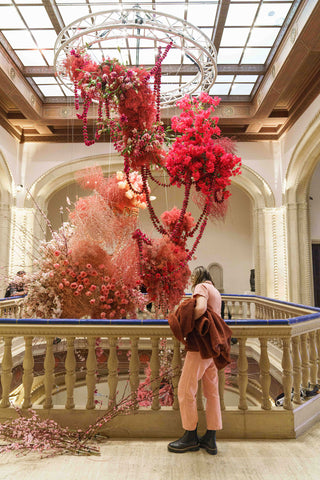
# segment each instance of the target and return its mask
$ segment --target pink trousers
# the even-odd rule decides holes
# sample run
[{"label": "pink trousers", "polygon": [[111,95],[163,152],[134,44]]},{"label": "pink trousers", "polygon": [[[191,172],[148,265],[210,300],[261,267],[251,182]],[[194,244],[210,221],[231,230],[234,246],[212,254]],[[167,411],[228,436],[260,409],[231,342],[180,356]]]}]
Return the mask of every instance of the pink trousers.
[{"label": "pink trousers", "polygon": [[218,378],[218,371],[212,358],[208,359],[202,359],[199,352],[187,352],[178,387],[178,397],[183,428],[186,430],[195,430],[198,422],[198,417],[196,396],[198,387],[198,380],[202,378],[202,383],[203,393],[206,399],[206,413],[207,429],[212,430],[218,430],[222,429],[222,422],[220,404]]}]

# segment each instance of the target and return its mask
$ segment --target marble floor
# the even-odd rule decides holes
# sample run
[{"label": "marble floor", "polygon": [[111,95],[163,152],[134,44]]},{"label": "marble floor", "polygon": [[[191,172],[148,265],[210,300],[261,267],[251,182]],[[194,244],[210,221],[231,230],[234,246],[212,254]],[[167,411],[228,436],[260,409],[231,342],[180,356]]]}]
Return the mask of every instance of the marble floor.
[{"label": "marble floor", "polygon": [[320,480],[320,422],[296,440],[222,440],[218,442],[219,451],[217,456],[211,456],[204,451],[176,454],[167,452],[167,440],[108,440],[101,445],[101,456],[84,457],[64,456],[42,459],[36,454],[29,454],[23,457],[16,457],[14,453],[5,453],[0,455],[0,480],[52,480],[56,479],[69,480],[216,480]]}]

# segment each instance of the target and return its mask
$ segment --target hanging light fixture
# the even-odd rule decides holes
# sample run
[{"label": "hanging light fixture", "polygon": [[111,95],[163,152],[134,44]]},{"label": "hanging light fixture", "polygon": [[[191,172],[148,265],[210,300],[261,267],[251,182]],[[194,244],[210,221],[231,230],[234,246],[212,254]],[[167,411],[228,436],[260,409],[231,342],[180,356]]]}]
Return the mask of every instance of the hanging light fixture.
[{"label": "hanging light fixture", "polygon": [[[177,17],[153,10],[145,10],[137,6],[132,8],[115,9],[91,14],[76,20],[62,30],[56,41],[54,62],[56,75],[67,88],[73,91],[73,84],[66,73],[63,62],[71,50],[85,49],[92,59],[98,63],[109,57],[113,59],[114,53],[119,54],[121,62],[134,66],[137,62],[146,67],[150,64],[150,70],[156,61],[147,58],[147,53],[153,52],[160,47],[172,44],[170,55],[173,59],[167,67],[167,73],[171,76],[177,76],[177,82],[167,91],[161,93],[161,107],[172,106],[178,100],[187,94],[192,94],[200,90],[208,92],[214,83],[217,74],[216,51],[212,42],[201,30],[190,23]],[[190,75],[190,80],[186,82],[181,82],[180,76]],[[190,70],[194,72],[191,76]]]}]

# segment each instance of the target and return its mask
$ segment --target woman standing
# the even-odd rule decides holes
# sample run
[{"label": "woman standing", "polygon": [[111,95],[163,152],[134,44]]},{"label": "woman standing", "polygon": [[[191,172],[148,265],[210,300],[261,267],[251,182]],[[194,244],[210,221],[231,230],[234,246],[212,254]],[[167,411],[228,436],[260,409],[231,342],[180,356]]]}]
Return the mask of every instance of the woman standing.
[{"label": "woman standing", "polygon": [[[231,330],[220,317],[221,309],[221,295],[214,285],[209,272],[202,266],[198,266],[193,272],[191,277],[193,293],[193,298],[183,302],[174,314],[169,315],[169,324],[175,336],[185,344],[187,352],[178,387],[178,396],[182,423],[185,433],[181,438],[168,444],[169,452],[180,453],[198,450],[203,447],[208,453],[213,455],[217,454],[216,437],[216,430],[222,429],[222,424],[218,383],[218,369],[223,367],[230,363],[230,346]],[[198,438],[197,431],[198,415],[196,398],[198,382],[202,378],[203,393],[206,398],[206,411],[207,431],[204,436]]]}]

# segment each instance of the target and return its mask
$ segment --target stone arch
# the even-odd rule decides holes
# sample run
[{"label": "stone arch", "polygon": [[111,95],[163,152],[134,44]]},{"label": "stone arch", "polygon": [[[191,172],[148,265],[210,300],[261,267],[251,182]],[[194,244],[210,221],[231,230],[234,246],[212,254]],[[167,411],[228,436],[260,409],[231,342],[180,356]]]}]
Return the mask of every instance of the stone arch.
[{"label": "stone arch", "polygon": [[290,300],[298,303],[302,303],[308,305],[313,305],[313,289],[312,266],[308,195],[311,179],[315,169],[320,159],[320,143],[319,139],[320,127],[320,112],[313,119],[307,127],[296,147],[291,158],[286,174],[285,183],[284,201],[287,209],[287,231],[291,233],[288,236],[288,248]]},{"label": "stone arch", "polygon": [[13,193],[13,179],[5,158],[1,150],[0,151],[0,229],[1,233],[0,252],[0,263],[1,267],[0,284],[1,291],[0,296],[2,296],[2,292],[5,287],[6,281],[5,279],[9,276],[10,263],[10,240],[13,221],[12,214],[12,207],[15,203],[15,199]]}]

